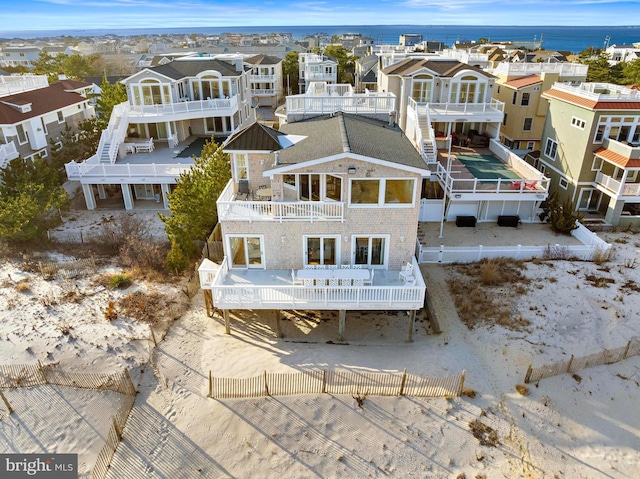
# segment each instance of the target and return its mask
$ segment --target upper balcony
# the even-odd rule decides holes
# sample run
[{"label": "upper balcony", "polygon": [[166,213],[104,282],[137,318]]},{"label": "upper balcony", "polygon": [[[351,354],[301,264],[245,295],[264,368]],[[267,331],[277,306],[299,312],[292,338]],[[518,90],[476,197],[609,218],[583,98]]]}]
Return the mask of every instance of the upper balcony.
[{"label": "upper balcony", "polygon": [[429,109],[429,116],[432,122],[475,122],[498,123],[502,122],[504,115],[504,103],[493,98],[490,102],[478,103],[416,103],[418,108],[423,107]]},{"label": "upper balcony", "polygon": [[416,259],[412,258],[414,282],[406,283],[400,279],[398,270],[385,270],[375,269],[371,285],[331,286],[321,285],[308,286],[294,283],[293,278],[294,273],[290,270],[230,269],[226,257],[220,266],[205,259],[198,269],[201,287],[212,291],[213,303],[218,309],[294,309],[317,310],[420,310],[424,305],[426,287]]},{"label": "upper balcony", "polygon": [[[609,165],[596,173],[595,186],[614,198],[623,197],[629,202],[640,202],[640,185],[635,175],[633,182],[627,179],[630,172],[638,169],[637,165],[640,165],[640,145],[633,145],[625,142],[621,142],[613,139],[605,138],[603,141],[603,146],[594,153],[596,157],[599,157],[607,162],[602,165]],[[623,175],[619,175],[614,178],[606,173],[613,173],[615,169]]]},{"label": "upper balcony", "polygon": [[559,74],[560,78],[567,78],[572,77],[585,79],[588,71],[588,65],[573,63],[535,63],[521,62],[522,63],[500,62],[493,72],[494,75],[503,75],[509,77],[514,76],[523,76],[546,73],[555,73]]},{"label": "upper balcony", "polygon": [[255,83],[271,83],[276,82],[277,78],[275,74],[271,75],[266,75],[262,74],[264,75],[250,75],[250,82]]},{"label": "upper balcony", "polygon": [[48,87],[49,85],[48,80],[46,75],[28,75],[14,76],[0,75],[0,97],[26,92],[36,89]]},{"label": "upper balcony", "polygon": [[19,155],[15,146],[15,142],[12,141],[5,144],[0,144],[0,169],[5,167],[10,161],[18,157]]},{"label": "upper balcony", "polygon": [[[569,83],[556,82],[551,88],[598,102],[618,102],[622,101],[631,102],[640,102],[640,91],[631,89],[623,86],[607,83],[582,83],[578,85],[574,85]],[[600,109],[606,109],[605,106]]]},{"label": "upper balcony", "polygon": [[305,78],[307,82],[315,81],[319,81],[334,82],[336,79],[336,73],[334,72],[316,71],[318,72],[310,71],[306,71]]},{"label": "upper balcony", "polygon": [[276,89],[252,89],[251,92],[252,96],[274,96],[278,93]]},{"label": "upper balcony", "polygon": [[148,105],[129,105],[127,114],[128,120],[132,123],[148,123],[162,121],[176,121],[217,116],[231,116],[238,111],[238,95],[227,98],[221,98],[191,101],[184,101],[166,104]]},{"label": "upper balcony", "polygon": [[245,221],[249,222],[260,221],[304,221],[308,222],[321,221],[344,221],[344,202],[306,201],[289,202],[281,201],[255,201],[251,198],[247,199],[239,199],[239,195],[235,194],[235,182],[231,179],[219,196],[217,201],[218,221]]}]

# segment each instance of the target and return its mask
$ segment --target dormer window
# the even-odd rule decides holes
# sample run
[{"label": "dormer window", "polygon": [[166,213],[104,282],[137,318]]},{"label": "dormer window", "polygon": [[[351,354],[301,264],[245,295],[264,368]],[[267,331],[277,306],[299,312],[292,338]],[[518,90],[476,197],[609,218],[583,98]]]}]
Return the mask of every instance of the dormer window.
[{"label": "dormer window", "polygon": [[431,102],[432,93],[433,89],[433,75],[416,75],[413,79],[413,86],[412,97],[416,102],[421,103],[426,103]]},{"label": "dormer window", "polygon": [[487,81],[472,75],[467,75],[460,78],[455,78],[451,80],[450,97],[449,101],[452,103],[483,103],[485,100],[486,85]]}]

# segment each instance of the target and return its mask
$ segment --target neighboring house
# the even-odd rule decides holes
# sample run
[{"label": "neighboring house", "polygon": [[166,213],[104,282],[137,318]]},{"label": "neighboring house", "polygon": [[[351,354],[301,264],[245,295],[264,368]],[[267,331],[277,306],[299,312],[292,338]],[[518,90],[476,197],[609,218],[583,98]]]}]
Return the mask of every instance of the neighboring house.
[{"label": "neighboring house", "polygon": [[[397,122],[421,153],[432,175],[424,180],[425,204],[421,216],[422,221],[451,221],[460,216],[472,216],[481,221],[494,221],[505,215],[518,217],[525,222],[537,222],[536,210],[547,195],[547,181],[543,175],[499,143],[498,139],[503,116],[504,103],[492,98],[496,78],[477,67],[453,60],[409,58],[379,71],[377,91],[393,93],[397,98]],[[472,166],[477,160],[490,164],[487,171]]]},{"label": "neighboring house", "polygon": [[[95,112],[85,94],[91,86],[85,83],[67,80],[56,82],[48,85],[45,77],[9,77],[10,81],[3,78],[0,82],[0,168],[5,167],[8,162],[19,156],[31,160],[34,156],[49,157],[52,142],[60,141],[60,136],[68,124],[73,130],[82,121],[94,116]],[[22,87],[22,92],[14,93],[20,89],[18,82]]]},{"label": "neighboring house", "polygon": [[137,200],[162,202],[164,209],[168,207],[168,194],[182,172],[194,164],[190,154],[180,156],[187,146],[197,138],[226,138],[250,117],[251,107],[249,72],[244,69],[242,57],[237,55],[223,55],[215,58],[205,57],[193,57],[181,58],[164,65],[144,69],[123,80],[127,90],[128,101],[115,107],[110,118],[108,128],[104,130],[96,154],[82,163],[72,162],[66,165],[67,176],[82,183],[87,209],[95,209],[101,200],[107,200],[112,193],[123,201],[125,209],[133,209]]},{"label": "neighboring house", "polygon": [[358,58],[355,62],[355,89],[357,92],[372,91],[377,91],[378,55],[368,55]]},{"label": "neighboring house", "polygon": [[254,104],[263,107],[271,107],[275,108],[282,100],[283,96],[283,84],[282,61],[279,57],[263,55],[256,55],[244,60],[245,65],[250,68],[250,83],[251,93]]},{"label": "neighboring house", "polygon": [[640,225],[640,92],[617,85],[602,83],[585,83],[576,86],[569,84],[557,83],[543,95],[550,105],[542,136],[543,144],[539,158],[530,161],[551,179],[552,190],[559,192],[561,199],[569,199],[574,202],[578,211],[602,214],[606,223],[614,225]]},{"label": "neighboring house", "polygon": [[524,156],[527,152],[540,149],[540,142],[548,107],[547,100],[541,97],[542,93],[552,87],[556,81],[569,81],[573,83],[585,82],[588,69],[587,65],[564,63],[505,63],[499,63],[493,74],[497,77],[494,94],[494,98],[504,103],[504,117],[500,134],[500,142],[519,155]]},{"label": "neighboring house", "polygon": [[423,34],[401,34],[399,38],[399,44],[402,46],[415,46],[423,41]]},{"label": "neighboring house", "polygon": [[622,62],[632,62],[639,58],[640,58],[640,48],[637,46],[632,44],[628,45],[615,45],[615,44],[608,47],[605,51],[609,58],[609,65],[615,65]]},{"label": "neighboring house", "polygon": [[351,84],[329,84],[325,82],[311,82],[304,94],[292,95],[287,96],[285,104],[278,108],[275,113],[280,120],[281,125],[298,121],[313,117],[340,112],[355,114],[393,123],[396,111],[396,97],[394,93],[375,92],[355,93]]},{"label": "neighboring house", "polygon": [[38,60],[41,50],[40,48],[31,46],[19,47],[8,47],[3,48],[2,53],[2,60],[1,65],[8,67],[25,67],[29,69],[34,68],[34,63]]},{"label": "neighboring house", "polygon": [[[340,338],[344,336],[344,318],[347,310],[411,310],[410,322],[424,303],[425,285],[414,255],[417,232],[422,177],[430,174],[423,159],[401,130],[384,122],[354,115],[340,113],[330,116],[322,116],[285,125],[278,131],[256,123],[230,137],[223,150],[231,156],[232,178],[216,201],[225,257],[220,267],[205,259],[200,267],[201,287],[210,293],[214,306],[225,311],[228,320],[228,309],[300,309],[340,311]],[[400,273],[407,264],[411,265],[412,274]]]},{"label": "neighboring house", "polygon": [[324,82],[328,84],[337,84],[338,66],[337,62],[321,54],[305,53],[299,53],[299,91],[304,93],[311,82]]}]

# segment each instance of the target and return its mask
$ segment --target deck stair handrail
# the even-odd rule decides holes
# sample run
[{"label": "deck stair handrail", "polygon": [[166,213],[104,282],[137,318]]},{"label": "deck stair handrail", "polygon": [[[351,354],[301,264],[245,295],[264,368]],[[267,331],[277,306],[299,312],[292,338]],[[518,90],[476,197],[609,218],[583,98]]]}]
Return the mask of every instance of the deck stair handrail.
[{"label": "deck stair handrail", "polygon": [[16,148],[15,143],[12,141],[6,144],[0,144],[0,169],[5,168],[10,161],[18,157],[19,155]]},{"label": "deck stair handrail", "polygon": [[128,125],[128,116],[129,106],[127,102],[123,102],[113,108],[107,129],[103,130],[101,136],[97,151],[97,155],[101,163],[107,163],[112,164],[116,161],[120,145],[124,140]]}]

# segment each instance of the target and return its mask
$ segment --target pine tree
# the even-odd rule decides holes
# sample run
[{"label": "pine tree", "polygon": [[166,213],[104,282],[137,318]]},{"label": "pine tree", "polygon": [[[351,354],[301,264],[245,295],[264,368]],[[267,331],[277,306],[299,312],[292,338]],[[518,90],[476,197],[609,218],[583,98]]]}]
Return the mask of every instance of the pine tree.
[{"label": "pine tree", "polygon": [[[222,152],[222,146],[216,144],[213,138],[205,143],[200,157],[194,157],[194,164],[191,169],[181,174],[174,190],[169,197],[169,209],[172,215],[168,216],[160,214],[160,218],[165,222],[165,229],[172,243],[172,257],[167,260],[180,258],[180,253],[189,258],[194,256],[197,252],[197,241],[204,241],[218,221],[216,203],[218,197],[231,178],[230,163],[228,155]],[[179,247],[181,253],[174,250]],[[174,264],[171,268],[176,269]]]},{"label": "pine tree", "polygon": [[68,199],[67,193],[63,188],[55,169],[44,159],[37,157],[32,161],[27,161],[19,157],[11,161],[7,167],[0,171],[0,236],[10,241],[25,241],[42,238],[46,232],[47,228],[56,222],[56,211],[66,206]]}]

